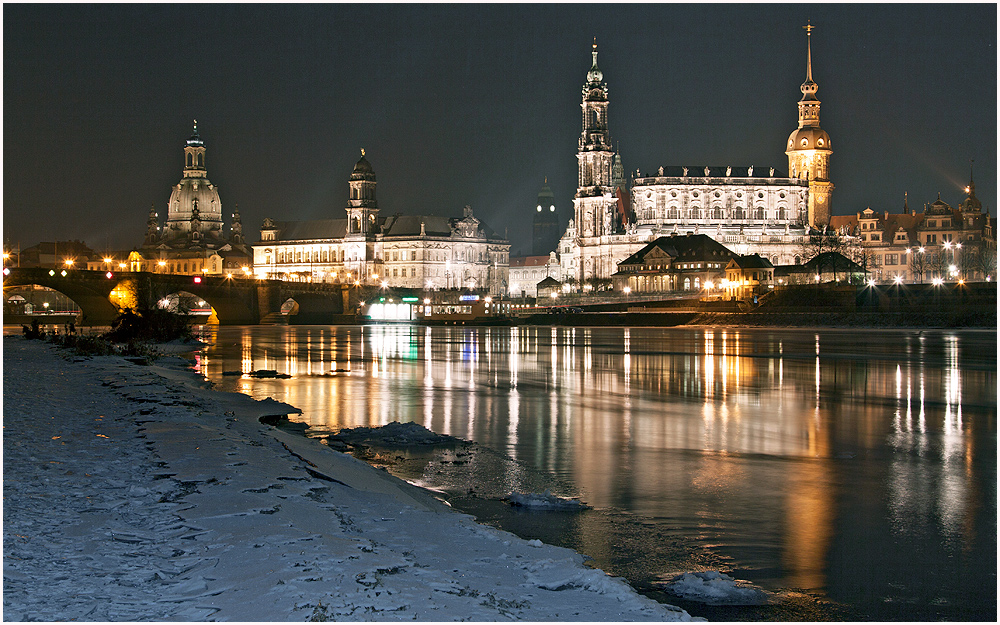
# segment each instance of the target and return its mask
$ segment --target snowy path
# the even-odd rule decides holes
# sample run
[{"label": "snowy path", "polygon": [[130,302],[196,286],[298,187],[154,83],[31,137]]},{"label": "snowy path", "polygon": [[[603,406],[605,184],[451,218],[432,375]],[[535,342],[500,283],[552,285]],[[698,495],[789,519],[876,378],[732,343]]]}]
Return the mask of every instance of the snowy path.
[{"label": "snowy path", "polygon": [[279,404],[200,389],[192,375],[166,367],[142,367],[117,358],[76,359],[46,344],[9,337],[3,341],[4,501],[4,620],[90,621],[189,620],[286,621],[323,620],[610,620],[688,620],[687,612],[645,599],[620,580],[584,566],[580,555],[479,525],[413,487],[316,442],[260,425],[257,416],[286,412]]}]

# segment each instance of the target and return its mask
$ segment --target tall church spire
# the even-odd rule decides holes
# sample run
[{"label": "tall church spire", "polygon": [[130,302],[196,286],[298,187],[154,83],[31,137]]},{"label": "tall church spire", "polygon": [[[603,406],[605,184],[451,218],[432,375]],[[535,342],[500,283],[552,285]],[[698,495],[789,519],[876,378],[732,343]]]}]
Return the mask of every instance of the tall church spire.
[{"label": "tall church spire", "polygon": [[811,34],[816,27],[808,23],[803,28],[807,34],[807,64],[806,79],[801,86],[802,97],[798,104],[798,128],[789,135],[786,147],[786,154],[789,160],[789,169],[793,177],[809,181],[808,217],[809,225],[813,227],[828,225],[831,212],[831,195],[834,187],[829,179],[829,161],[832,154],[832,147],[829,135],[820,128],[820,102],[816,96],[818,85],[814,82],[812,73]]},{"label": "tall church spire", "polygon": [[[600,236],[613,233],[614,227],[614,151],[610,137],[608,121],[609,93],[607,84],[603,82],[604,76],[597,63],[597,44],[595,38],[592,48],[592,64],[582,89],[582,130],[578,143],[578,187],[574,202],[574,222],[581,237]],[[584,267],[581,279],[589,275]]]}]

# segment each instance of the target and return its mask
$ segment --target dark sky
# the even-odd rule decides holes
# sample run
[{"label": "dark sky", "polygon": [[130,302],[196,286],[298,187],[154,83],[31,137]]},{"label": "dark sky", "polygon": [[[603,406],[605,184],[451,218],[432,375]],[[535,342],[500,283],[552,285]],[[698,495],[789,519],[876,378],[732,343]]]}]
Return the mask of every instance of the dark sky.
[{"label": "dark sky", "polygon": [[773,166],[786,172],[785,140],[796,127],[799,87],[805,78],[806,20],[813,22],[814,77],[822,104],[821,125],[831,135],[834,214],[901,209],[904,191],[916,210],[940,196],[953,205],[961,201],[973,158],[978,197],[996,215],[997,81],[996,4],[784,5],[559,4],[555,5],[4,5],[4,243],[26,247],[44,240],[78,238],[100,251],[140,245],[151,204],[164,216],[171,188],[181,177],[183,145],[195,117],[207,148],[208,178],[218,186],[226,214],[238,203],[249,239],[256,241],[263,217],[288,220],[344,216],[350,172],[364,147],[379,179],[378,200],[383,213],[460,215],[465,204],[499,233],[508,232],[513,252],[530,250],[530,225],[537,193],[547,176],[565,223],[576,187],[576,144],[581,128],[580,100],[595,35],[610,96],[610,130],[628,172],[652,173],[661,165]]}]

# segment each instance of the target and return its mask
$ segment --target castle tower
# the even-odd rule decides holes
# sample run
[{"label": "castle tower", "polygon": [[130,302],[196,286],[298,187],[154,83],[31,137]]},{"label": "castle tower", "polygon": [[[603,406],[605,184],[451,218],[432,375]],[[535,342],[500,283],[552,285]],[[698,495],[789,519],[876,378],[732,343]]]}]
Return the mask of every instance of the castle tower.
[{"label": "castle tower", "polygon": [[554,196],[545,179],[546,183],[539,192],[533,222],[532,255],[546,255],[557,249],[560,236],[560,230],[559,215],[555,207]]},{"label": "castle tower", "polygon": [[186,142],[184,149],[184,163],[182,179],[173,189],[168,204],[167,219],[161,237],[162,243],[177,249],[197,247],[211,249],[220,247],[226,243],[223,233],[223,222],[221,202],[217,188],[208,180],[205,159],[206,148],[198,132],[196,119],[193,133]]},{"label": "castle tower", "polygon": [[578,233],[582,237],[602,236],[613,233],[614,227],[614,205],[613,168],[615,155],[608,130],[608,86],[603,82],[603,74],[597,63],[597,45],[595,40],[592,52],[593,61],[582,90],[582,132],[578,142],[578,188],[574,201],[574,217]]},{"label": "castle tower", "polygon": [[372,167],[365,157],[365,150],[361,150],[362,157],[356,164],[349,180],[350,196],[347,209],[348,223],[347,233],[355,235],[361,234],[369,237],[377,233],[376,227],[379,211],[376,199],[376,177]]},{"label": "castle tower", "polygon": [[815,97],[819,86],[812,80],[811,53],[811,32],[815,27],[808,23],[804,28],[807,33],[807,78],[800,88],[804,96],[798,103],[798,128],[789,135],[786,150],[788,158],[790,176],[808,180],[809,184],[808,215],[808,224],[813,227],[828,225],[830,220],[833,185],[829,179],[829,162],[832,151],[829,135],[820,128],[819,118],[820,110],[820,101]]},{"label": "castle tower", "polygon": [[960,206],[961,211],[965,213],[982,213],[982,204],[975,194],[975,187],[972,169],[970,163],[970,183],[965,189],[967,196]]}]

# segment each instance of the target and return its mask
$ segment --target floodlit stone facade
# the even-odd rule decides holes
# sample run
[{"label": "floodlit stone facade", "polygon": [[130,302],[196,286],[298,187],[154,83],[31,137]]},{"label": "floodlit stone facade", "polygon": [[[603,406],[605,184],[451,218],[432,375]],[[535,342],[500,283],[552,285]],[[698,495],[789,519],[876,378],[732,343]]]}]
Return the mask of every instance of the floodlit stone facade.
[{"label": "floodlit stone facade", "polygon": [[740,166],[682,166],[660,167],[654,175],[643,174],[637,170],[626,187],[619,154],[613,149],[608,124],[609,91],[597,62],[597,47],[594,43],[592,66],[582,89],[583,128],[578,144],[578,188],[574,201],[574,215],[558,244],[563,279],[581,286],[608,279],[617,269],[618,263],[658,237],[670,235],[705,234],[740,255],[758,254],[776,265],[800,263],[803,250],[808,248],[809,232],[828,226],[832,185],[829,181],[830,137],[819,126],[819,101],[814,97],[818,86],[812,81],[811,44],[807,44],[807,76],[799,106],[799,126],[792,134],[787,151],[790,174],[768,167]]},{"label": "floodlit stone facade", "polygon": [[466,206],[461,217],[406,215],[381,216],[377,201],[375,172],[362,151],[362,157],[355,166],[349,179],[350,192],[345,217],[305,221],[280,221],[268,218],[263,221],[260,241],[253,245],[254,274],[261,278],[355,284],[384,284],[389,287],[435,290],[442,289],[476,289],[492,294],[506,293],[508,282],[509,243],[474,216],[472,207]]}]

